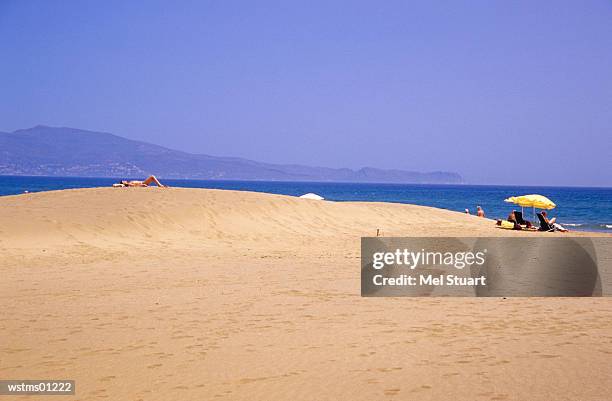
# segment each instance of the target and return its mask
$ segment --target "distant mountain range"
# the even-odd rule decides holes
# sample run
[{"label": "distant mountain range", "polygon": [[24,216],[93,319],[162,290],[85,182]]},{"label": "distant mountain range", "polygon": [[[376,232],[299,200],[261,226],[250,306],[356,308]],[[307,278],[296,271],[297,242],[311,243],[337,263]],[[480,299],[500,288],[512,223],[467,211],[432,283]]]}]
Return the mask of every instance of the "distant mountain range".
[{"label": "distant mountain range", "polygon": [[141,177],[153,174],[163,178],[225,180],[313,181],[399,183],[462,183],[462,176],[452,172],[417,172],[398,170],[387,170],[365,167],[358,170],[263,163],[240,158],[220,157],[183,152],[144,142],[131,140],[113,134],[61,127],[36,126],[32,128],[19,130],[9,133],[0,132],[0,175],[29,175],[103,177]]}]

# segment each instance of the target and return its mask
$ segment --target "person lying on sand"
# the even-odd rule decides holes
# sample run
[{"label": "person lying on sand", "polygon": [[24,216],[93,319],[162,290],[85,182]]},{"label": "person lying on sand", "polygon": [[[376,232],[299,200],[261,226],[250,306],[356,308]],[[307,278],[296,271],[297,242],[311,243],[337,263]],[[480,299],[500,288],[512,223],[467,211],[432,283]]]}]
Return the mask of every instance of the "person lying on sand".
[{"label": "person lying on sand", "polygon": [[123,180],[119,183],[115,184],[113,184],[113,187],[148,187],[150,183],[155,183],[158,187],[165,188],[166,186],[160,183],[160,181],[153,175],[151,175],[143,181],[134,180],[130,181]]}]

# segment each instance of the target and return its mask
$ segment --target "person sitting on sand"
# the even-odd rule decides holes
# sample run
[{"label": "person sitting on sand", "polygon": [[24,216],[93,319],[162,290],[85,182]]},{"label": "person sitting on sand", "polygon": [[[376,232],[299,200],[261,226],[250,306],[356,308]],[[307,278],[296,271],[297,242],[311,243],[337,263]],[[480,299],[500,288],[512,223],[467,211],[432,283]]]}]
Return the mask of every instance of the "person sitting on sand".
[{"label": "person sitting on sand", "polygon": [[551,226],[555,224],[556,219],[554,216],[552,219],[548,219],[546,210],[541,212],[541,213],[544,218],[545,221]]},{"label": "person sitting on sand", "polygon": [[513,210],[514,215],[515,217],[515,221],[522,226],[527,226],[525,227],[530,228],[532,227],[532,223],[528,220],[525,220],[523,217],[522,211],[518,212],[520,211]]},{"label": "person sitting on sand", "polygon": [[570,230],[568,230],[556,222],[556,217],[554,217],[550,219],[548,219],[546,211],[542,211],[541,214],[544,220],[550,227],[554,227],[554,229],[562,232],[566,232]]},{"label": "person sitting on sand", "polygon": [[515,223],[517,223],[515,212],[514,209],[509,215],[507,219],[509,221]]},{"label": "person sitting on sand", "polygon": [[509,215],[507,219],[507,221],[513,224],[513,229],[518,230],[522,230],[522,228],[520,224],[518,223],[514,209]]},{"label": "person sitting on sand", "polygon": [[532,229],[532,224],[529,220],[524,220],[522,216],[522,212],[518,212],[515,210],[513,210],[508,217],[507,220],[521,227],[524,226],[528,229]]},{"label": "person sitting on sand", "polygon": [[480,207],[482,206],[477,206],[477,216],[479,217],[483,217],[484,219],[485,215],[484,210]]},{"label": "person sitting on sand", "polygon": [[153,175],[151,175],[143,181],[133,180],[130,181],[124,180],[117,184],[113,184],[113,187],[148,187],[150,183],[155,183],[158,187],[165,188],[166,186],[160,183],[160,181]]}]

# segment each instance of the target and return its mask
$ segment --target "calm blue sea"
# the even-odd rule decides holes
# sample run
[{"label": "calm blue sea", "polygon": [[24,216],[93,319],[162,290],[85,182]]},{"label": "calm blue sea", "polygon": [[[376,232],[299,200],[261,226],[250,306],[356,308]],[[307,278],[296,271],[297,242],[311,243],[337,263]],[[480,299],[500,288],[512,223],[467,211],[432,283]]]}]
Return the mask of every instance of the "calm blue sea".
[{"label": "calm blue sea", "polygon": [[[430,206],[463,212],[467,207],[474,214],[477,205],[481,205],[489,218],[505,218],[515,206],[504,202],[505,197],[534,193],[546,196],[557,204],[557,208],[548,213],[552,216],[556,216],[559,222],[571,229],[612,232],[612,188],[529,187],[507,186],[384,184],[326,183],[294,182],[227,181],[182,180],[161,180],[171,186],[185,187],[242,190],[298,196],[310,192],[316,193],[329,200],[340,201],[373,201],[405,203]],[[74,188],[108,186],[119,180],[111,178],[41,177],[9,176],[0,176],[0,195],[22,194],[26,191],[33,192]],[[525,216],[532,220],[531,211],[525,210]]]}]

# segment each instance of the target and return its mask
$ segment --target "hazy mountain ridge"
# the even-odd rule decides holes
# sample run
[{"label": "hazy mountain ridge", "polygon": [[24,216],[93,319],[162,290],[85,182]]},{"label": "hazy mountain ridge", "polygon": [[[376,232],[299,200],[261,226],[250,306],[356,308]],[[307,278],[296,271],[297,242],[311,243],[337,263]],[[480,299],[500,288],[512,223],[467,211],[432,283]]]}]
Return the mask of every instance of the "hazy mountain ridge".
[{"label": "hazy mountain ridge", "polygon": [[398,170],[386,170],[368,167],[358,169],[317,167],[263,163],[234,157],[220,157],[183,152],[144,142],[127,139],[113,134],[76,129],[38,126],[32,128],[19,130],[9,133],[0,133],[0,175],[90,176],[95,177],[141,177],[150,173],[165,178],[291,181],[383,182],[392,183],[462,183],[460,174],[449,172],[430,172],[426,173]]}]

